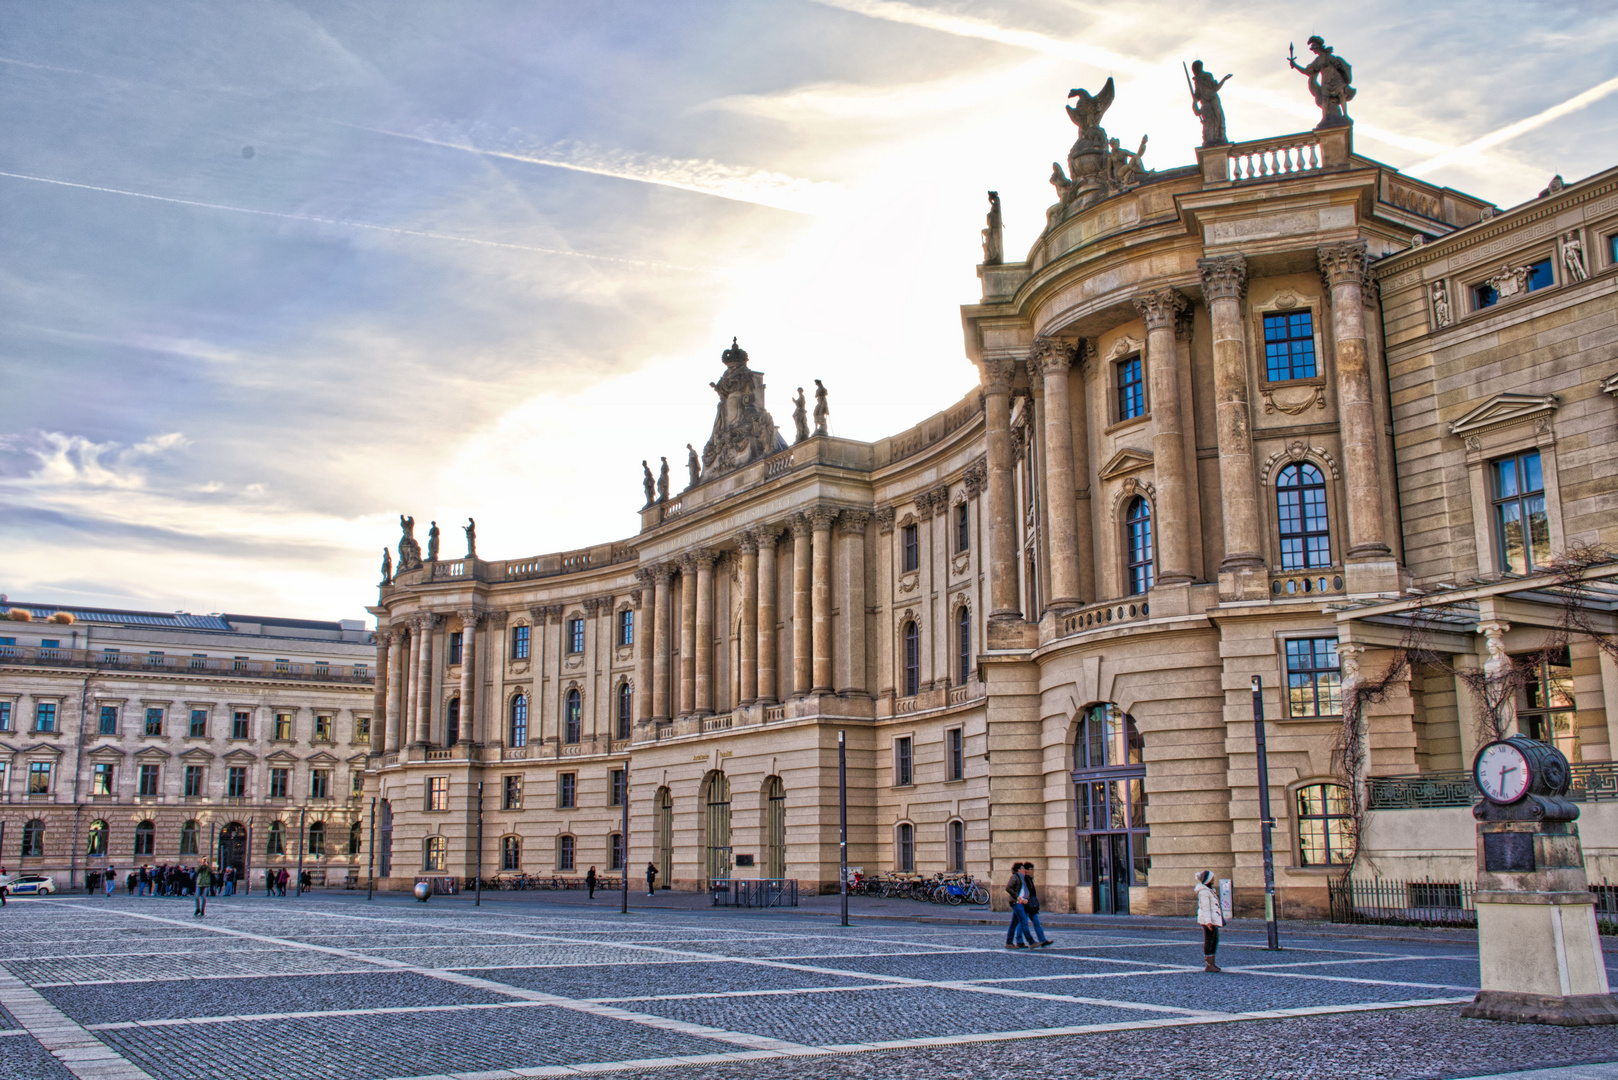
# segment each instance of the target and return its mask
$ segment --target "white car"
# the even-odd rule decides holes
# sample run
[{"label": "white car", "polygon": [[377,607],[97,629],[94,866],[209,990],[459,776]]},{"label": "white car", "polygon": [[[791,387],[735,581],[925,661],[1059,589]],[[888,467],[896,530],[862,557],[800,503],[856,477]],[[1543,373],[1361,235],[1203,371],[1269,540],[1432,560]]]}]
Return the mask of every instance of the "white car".
[{"label": "white car", "polygon": [[31,874],[11,875],[0,879],[0,883],[10,896],[52,894],[57,890],[54,878],[45,875]]}]

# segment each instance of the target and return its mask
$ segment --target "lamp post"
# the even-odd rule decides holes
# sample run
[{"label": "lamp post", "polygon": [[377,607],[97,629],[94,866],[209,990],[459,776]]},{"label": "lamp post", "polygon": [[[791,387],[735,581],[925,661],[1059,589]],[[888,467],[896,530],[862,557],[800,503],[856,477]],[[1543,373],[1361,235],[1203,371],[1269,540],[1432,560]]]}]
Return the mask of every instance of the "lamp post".
[{"label": "lamp post", "polygon": [[840,852],[840,883],[841,926],[848,927],[848,867],[847,844],[847,804],[845,732],[839,730],[838,737],[839,792]]},{"label": "lamp post", "polygon": [[297,866],[297,879],[295,891],[295,897],[301,897],[303,878],[303,867],[305,844],[305,824],[307,812],[307,807],[300,809],[300,823]]},{"label": "lamp post", "polygon": [[1265,891],[1265,912],[1268,950],[1279,950],[1277,915],[1276,911],[1272,831],[1274,824],[1270,805],[1266,734],[1264,716],[1261,678],[1255,674],[1251,681],[1257,765],[1257,778]]},{"label": "lamp post", "polygon": [[484,783],[480,780],[477,785],[477,824],[475,870],[475,897],[474,906],[481,906],[481,859],[483,844],[483,795]]},{"label": "lamp post", "polygon": [[374,795],[371,800],[370,834],[368,848],[368,879],[367,900],[374,899],[375,840],[376,824],[376,807],[377,799]]},{"label": "lamp post", "polygon": [[626,757],[623,765],[621,795],[620,869],[621,873],[621,914],[628,914],[629,836],[629,762]]}]

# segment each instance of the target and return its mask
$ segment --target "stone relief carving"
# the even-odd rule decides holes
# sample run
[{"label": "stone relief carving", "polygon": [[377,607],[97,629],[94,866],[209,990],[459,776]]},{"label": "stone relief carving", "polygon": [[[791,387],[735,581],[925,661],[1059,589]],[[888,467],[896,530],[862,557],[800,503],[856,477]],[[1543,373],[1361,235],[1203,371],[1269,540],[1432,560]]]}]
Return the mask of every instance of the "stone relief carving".
[{"label": "stone relief carving", "polygon": [[[723,352],[721,358],[726,370],[717,382],[709,384],[720,398],[711,435],[701,455],[701,468],[709,475],[729,471],[786,448],[764,403],[765,387],[762,374],[748,368],[748,355],[733,338],[732,346]],[[694,464],[696,455],[693,450],[690,458]],[[698,481],[693,475],[692,485]]]},{"label": "stone relief carving", "polygon": [[1293,440],[1283,449],[1276,451],[1268,456],[1260,471],[1260,483],[1268,484],[1276,466],[1284,461],[1294,463],[1313,458],[1324,464],[1333,479],[1342,479],[1339,466],[1332,454],[1326,449],[1311,446],[1302,440]]},{"label": "stone relief carving", "polygon": [[1243,299],[1247,290],[1247,263],[1240,254],[1215,258],[1199,259],[1197,264],[1202,283],[1205,300],[1210,302],[1216,299]]},{"label": "stone relief carving", "polygon": [[981,458],[971,464],[964,470],[962,479],[969,497],[976,497],[981,494],[985,487],[987,468],[985,459]]},{"label": "stone relief carving", "polygon": [[1527,266],[1513,268],[1504,262],[1497,273],[1486,280],[1485,284],[1495,291],[1499,300],[1503,301],[1527,292],[1527,280],[1530,272]]},{"label": "stone relief carving", "polygon": [[1433,283],[1430,292],[1435,325],[1439,328],[1444,328],[1452,325],[1453,317],[1445,281],[1440,280]]},{"label": "stone relief carving", "polygon": [[1298,416],[1312,407],[1324,409],[1326,405],[1325,386],[1317,384],[1312,386],[1300,386],[1261,390],[1261,396],[1264,401],[1266,414],[1278,411],[1290,415]]},{"label": "stone relief carving", "polygon": [[1109,351],[1107,357],[1109,361],[1118,360],[1135,353],[1140,353],[1144,351],[1144,345],[1141,341],[1125,334],[1117,340]]},{"label": "stone relief carving", "polygon": [[1171,328],[1179,317],[1181,312],[1189,308],[1190,304],[1185,296],[1173,288],[1165,288],[1151,291],[1134,298],[1133,304],[1145,322],[1148,330]]},{"label": "stone relief carving", "polygon": [[970,557],[969,553],[964,552],[956,555],[953,559],[951,568],[954,575],[959,576],[965,574],[969,567],[970,561]]},{"label": "stone relief carving", "polygon": [[919,585],[919,571],[912,571],[907,573],[902,574],[898,580],[898,592],[903,593],[907,593],[915,591]]},{"label": "stone relief carving", "polygon": [[1588,276],[1580,230],[1574,228],[1560,238],[1560,244],[1563,267],[1570,282],[1578,282],[1586,280]]}]

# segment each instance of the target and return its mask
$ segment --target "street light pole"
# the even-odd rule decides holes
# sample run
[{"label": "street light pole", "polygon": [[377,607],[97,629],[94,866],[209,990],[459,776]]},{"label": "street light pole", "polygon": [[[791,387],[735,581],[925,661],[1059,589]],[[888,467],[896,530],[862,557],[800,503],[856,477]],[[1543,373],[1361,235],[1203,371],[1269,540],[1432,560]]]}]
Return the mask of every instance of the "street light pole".
[{"label": "street light pole", "polygon": [[629,870],[629,762],[626,757],[622,769],[620,855],[621,885],[621,914],[627,914],[629,890],[628,882]]},{"label": "street light pole", "polygon": [[1275,889],[1272,832],[1274,821],[1271,814],[1266,736],[1261,678],[1254,674],[1251,681],[1257,765],[1257,778],[1265,891],[1265,911],[1268,950],[1279,950]]},{"label": "street light pole", "polygon": [[846,739],[844,731],[839,731],[838,736],[840,849],[840,878],[841,927],[849,927],[848,912],[848,875],[847,830]]},{"label": "street light pole", "polygon": [[371,802],[370,835],[368,847],[368,879],[367,900],[374,899],[375,838],[376,826],[376,808],[377,798],[373,796]]},{"label": "street light pole", "polygon": [[477,785],[477,832],[475,866],[475,901],[474,906],[481,906],[481,859],[483,844],[483,795],[484,783],[480,780]]},{"label": "street light pole", "polygon": [[303,870],[304,852],[306,844],[305,837],[305,827],[307,807],[300,809],[300,827],[298,847],[297,874],[297,881],[295,891],[295,897],[301,897],[303,878]]}]

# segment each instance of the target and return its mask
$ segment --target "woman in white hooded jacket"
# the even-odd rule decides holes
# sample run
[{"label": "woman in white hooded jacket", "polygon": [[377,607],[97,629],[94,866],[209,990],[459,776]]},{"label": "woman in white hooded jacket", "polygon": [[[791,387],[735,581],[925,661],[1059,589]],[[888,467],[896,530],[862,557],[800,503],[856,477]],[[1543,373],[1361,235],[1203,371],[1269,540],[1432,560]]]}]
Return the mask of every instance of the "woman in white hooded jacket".
[{"label": "woman in white hooded jacket", "polygon": [[1219,972],[1223,970],[1214,963],[1218,942],[1218,928],[1225,925],[1221,901],[1214,887],[1214,877],[1210,871],[1205,870],[1198,873],[1195,882],[1195,891],[1197,911],[1197,921],[1204,931],[1205,972]]}]

